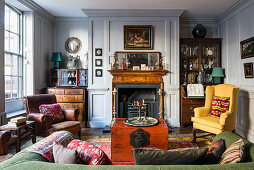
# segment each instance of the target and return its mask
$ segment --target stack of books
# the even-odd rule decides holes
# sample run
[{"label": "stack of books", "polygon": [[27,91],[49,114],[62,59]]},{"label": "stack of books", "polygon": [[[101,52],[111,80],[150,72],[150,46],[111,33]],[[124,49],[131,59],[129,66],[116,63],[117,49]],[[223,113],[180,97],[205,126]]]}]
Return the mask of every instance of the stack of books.
[{"label": "stack of books", "polygon": [[10,119],[9,123],[8,121],[8,126],[11,127],[16,127],[21,126],[26,124],[27,118],[22,116],[18,117],[17,117]]}]

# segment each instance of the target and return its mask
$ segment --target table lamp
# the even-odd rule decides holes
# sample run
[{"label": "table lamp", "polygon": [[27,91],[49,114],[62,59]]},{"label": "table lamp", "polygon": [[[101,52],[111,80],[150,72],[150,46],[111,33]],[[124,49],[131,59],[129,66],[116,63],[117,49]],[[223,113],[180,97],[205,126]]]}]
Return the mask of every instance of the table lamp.
[{"label": "table lamp", "polygon": [[51,61],[55,62],[54,63],[54,68],[58,69],[59,67],[59,62],[63,60],[61,60],[62,55],[61,52],[53,52],[52,55]]},{"label": "table lamp", "polygon": [[223,70],[221,67],[214,67],[212,71],[212,75],[211,76],[213,77],[215,85],[216,84],[220,84],[221,82],[221,78],[224,77]]}]

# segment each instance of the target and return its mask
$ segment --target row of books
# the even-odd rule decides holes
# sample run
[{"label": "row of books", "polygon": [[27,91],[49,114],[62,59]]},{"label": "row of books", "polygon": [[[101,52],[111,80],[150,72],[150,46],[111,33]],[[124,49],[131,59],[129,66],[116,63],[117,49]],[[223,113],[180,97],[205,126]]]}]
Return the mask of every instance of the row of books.
[{"label": "row of books", "polygon": [[8,121],[8,126],[11,127],[16,127],[21,126],[26,124],[27,118],[22,116],[18,117],[17,117],[10,119],[9,123]]},{"label": "row of books", "polygon": [[181,45],[181,55],[184,56],[197,56],[198,54],[198,46],[193,46]]}]

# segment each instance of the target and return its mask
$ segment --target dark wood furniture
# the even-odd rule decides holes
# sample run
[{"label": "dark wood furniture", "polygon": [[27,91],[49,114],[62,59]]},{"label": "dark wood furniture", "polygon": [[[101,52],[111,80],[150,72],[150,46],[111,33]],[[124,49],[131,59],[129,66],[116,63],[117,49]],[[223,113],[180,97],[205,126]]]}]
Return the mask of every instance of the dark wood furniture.
[{"label": "dark wood furniture", "polygon": [[9,131],[0,131],[0,155],[6,155],[8,152],[8,143],[11,137],[11,132]]},{"label": "dark wood furniture", "polygon": [[197,77],[199,72],[202,72],[203,76],[203,83],[204,87],[212,84],[212,80],[211,75],[213,67],[221,67],[221,40],[223,39],[217,38],[181,38],[180,41],[180,99],[181,103],[180,106],[181,114],[180,118],[181,126],[184,126],[191,123],[191,117],[194,116],[194,108],[204,106],[205,98],[194,97],[188,98],[187,95],[187,84],[193,84],[197,83]]},{"label": "dark wood furniture", "polygon": [[[132,155],[131,150],[134,146],[152,148],[150,147],[154,147],[158,149],[162,149],[167,150],[168,148],[168,128],[164,120],[163,119],[159,119],[158,118],[159,122],[157,125],[149,127],[135,127],[127,125],[123,122],[125,118],[117,118],[113,124],[111,128],[111,150],[112,160],[113,164],[118,165],[129,165],[134,164],[134,160]],[[138,141],[143,141],[140,143],[136,141]]]},{"label": "dark wood furniture", "polygon": [[181,114],[181,118],[180,116],[181,122],[181,126],[184,126],[190,123],[191,123],[191,117],[195,116],[194,115],[194,108],[199,107],[203,107],[205,103],[205,98],[200,97],[194,98],[196,97],[187,97],[187,85],[181,85],[180,88],[181,104],[180,102]]},{"label": "dark wood furniture", "polygon": [[50,77],[50,82],[49,86],[54,87],[60,87],[58,86],[65,87],[87,87],[88,85],[88,70],[86,69],[51,69],[49,79]]},{"label": "dark wood furniture", "polygon": [[78,87],[76,88],[61,87],[57,88],[48,88],[47,93],[49,94],[53,94],[56,96],[57,102],[63,109],[68,108],[74,108],[79,110],[79,114],[78,119],[79,121],[83,121],[84,119],[85,123],[87,123],[88,117],[86,105],[87,105],[86,98],[86,90],[87,89]]},{"label": "dark wood furniture", "polygon": [[13,133],[15,133],[11,136],[16,137],[16,153],[20,151],[21,149],[21,140],[22,136],[28,132],[29,130],[30,132],[30,134],[32,139],[32,143],[36,143],[36,122],[34,121],[26,121],[26,123],[27,124],[16,127],[12,127],[8,126],[8,124],[1,126],[0,125],[0,130],[9,131]]},{"label": "dark wood furniture", "polygon": [[67,109],[62,109],[62,111],[64,115],[64,120],[60,122],[53,122],[51,117],[49,115],[43,114],[40,113],[39,106],[43,104],[53,104],[57,103],[56,98],[56,96],[52,94],[39,94],[41,95],[26,96],[22,98],[22,101],[25,105],[26,112],[28,120],[31,120],[36,121],[36,126],[37,134],[40,136],[47,136],[56,131],[66,130],[74,134],[78,134],[79,138],[80,137],[81,131],[81,124],[78,120],[79,111],[80,110],[71,108]]}]

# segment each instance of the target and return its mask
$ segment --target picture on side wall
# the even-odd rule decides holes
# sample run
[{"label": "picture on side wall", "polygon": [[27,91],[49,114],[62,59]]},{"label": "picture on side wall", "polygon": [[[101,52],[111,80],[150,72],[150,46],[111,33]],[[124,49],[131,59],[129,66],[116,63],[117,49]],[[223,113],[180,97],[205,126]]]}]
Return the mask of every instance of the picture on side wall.
[{"label": "picture on side wall", "polygon": [[103,70],[101,69],[96,69],[95,72],[95,76],[98,77],[102,77],[103,73]]},{"label": "picture on side wall", "polygon": [[100,48],[95,48],[95,56],[102,56],[102,49]]},{"label": "picture on side wall", "polygon": [[250,38],[246,40],[240,42],[241,50],[241,59],[247,58],[254,57],[254,37],[253,37],[251,38]]},{"label": "picture on side wall", "polygon": [[148,50],[152,50],[153,48],[153,32],[152,25],[124,25],[124,49],[127,50],[143,50],[141,49]]},{"label": "picture on side wall", "polygon": [[251,62],[249,63],[244,63],[244,70],[245,78],[253,78],[253,63]]},{"label": "picture on side wall", "polygon": [[95,59],[95,66],[100,67],[102,67],[102,61],[103,63],[102,59]]}]

